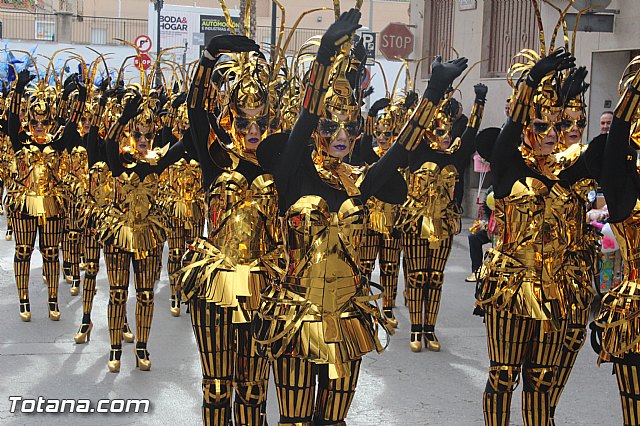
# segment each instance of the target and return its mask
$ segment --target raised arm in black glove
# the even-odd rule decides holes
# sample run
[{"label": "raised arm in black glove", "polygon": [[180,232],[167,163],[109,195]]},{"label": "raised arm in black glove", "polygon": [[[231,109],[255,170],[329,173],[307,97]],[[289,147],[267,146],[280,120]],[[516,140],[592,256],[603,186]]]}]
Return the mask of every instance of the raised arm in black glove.
[{"label": "raised arm in black glove", "polygon": [[575,58],[568,52],[563,49],[565,48],[561,48],[554,51],[548,55],[542,58],[533,66],[529,72],[527,84],[533,87],[537,86],[542,80],[546,76],[558,71],[560,71],[571,68],[575,66]]},{"label": "raised arm in black glove", "polygon": [[212,57],[208,59],[213,59],[221,54],[233,52],[244,52],[259,51],[260,47],[255,41],[247,37],[240,35],[225,34],[213,37],[208,44],[205,51]]},{"label": "raised arm in black glove", "polygon": [[28,69],[24,69],[18,73],[15,89],[18,92],[22,93],[27,85],[36,77],[30,73]]},{"label": "raised arm in black glove", "polygon": [[348,40],[351,35],[361,26],[359,22],[361,15],[360,11],[352,8],[348,12],[344,12],[327,30],[321,39],[321,43],[316,57],[316,61],[324,65],[328,65],[339,47]]},{"label": "raised arm in black glove", "polygon": [[432,62],[432,74],[423,96],[436,104],[443,96],[447,89],[456,78],[461,75],[468,65],[468,59],[464,57],[459,58],[446,62],[442,62],[442,58],[439,56]]},{"label": "raised arm in black glove", "polygon": [[381,98],[373,103],[370,108],[368,114],[368,115],[372,117],[376,117],[378,115],[379,111],[389,106],[390,104],[390,99],[388,98]]},{"label": "raised arm in black glove", "polygon": [[572,69],[569,74],[564,80],[561,89],[561,101],[565,104],[569,101],[578,97],[588,89],[589,85],[585,80],[588,73],[586,67],[582,66],[581,67]]},{"label": "raised arm in black glove", "polygon": [[404,108],[406,109],[410,109],[414,107],[419,98],[419,96],[417,92],[413,91],[409,91],[406,95],[404,103]]},{"label": "raised arm in black glove", "polygon": [[140,106],[142,102],[142,98],[140,94],[136,91],[132,91],[130,96],[126,97],[126,102],[123,109],[122,114],[119,120],[121,124],[125,124],[138,115],[142,112]]},{"label": "raised arm in black glove", "polygon": [[483,104],[483,106],[486,101],[486,96],[488,92],[488,87],[482,83],[477,83],[479,84],[474,85],[475,98],[475,102]]}]

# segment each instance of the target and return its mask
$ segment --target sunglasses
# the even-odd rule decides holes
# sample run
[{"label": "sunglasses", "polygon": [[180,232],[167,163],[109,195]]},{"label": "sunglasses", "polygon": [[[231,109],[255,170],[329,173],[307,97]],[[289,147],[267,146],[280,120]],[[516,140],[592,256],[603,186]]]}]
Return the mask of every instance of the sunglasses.
[{"label": "sunglasses", "polygon": [[436,128],[433,133],[438,137],[443,137],[448,133],[448,129],[444,128]]},{"label": "sunglasses", "polygon": [[332,120],[324,119],[320,119],[318,126],[318,130],[323,137],[332,137],[336,135],[341,128],[345,130],[348,135],[354,138],[360,135],[361,131],[359,121],[345,121],[337,122]]},{"label": "sunglasses", "polygon": [[234,125],[237,130],[244,133],[248,132],[250,128],[253,124],[257,125],[261,132],[264,132],[269,126],[269,117],[270,116],[266,115],[249,118],[248,117],[236,116],[234,118]]},{"label": "sunglasses", "polygon": [[533,132],[536,134],[544,134],[549,132],[552,126],[553,127],[557,132],[562,130],[562,126],[561,123],[554,123],[554,124],[547,122],[541,121],[543,122],[534,122],[531,124]]},{"label": "sunglasses", "polygon": [[569,130],[575,126],[579,129],[583,129],[586,128],[586,118],[582,117],[583,118],[575,119],[567,118],[563,119],[560,123],[560,127],[562,131],[566,131]]},{"label": "sunglasses", "polygon": [[40,124],[45,127],[51,125],[51,120],[47,119],[41,120],[34,119],[30,119],[29,122],[30,125],[34,127]]},{"label": "sunglasses", "polygon": [[375,131],[375,135],[378,136],[384,136],[388,138],[390,138],[393,136],[395,136],[395,133],[390,131],[380,132],[382,131]]},{"label": "sunglasses", "polygon": [[142,139],[144,136],[144,139],[148,141],[153,139],[154,138],[154,134],[151,132],[146,133],[144,134],[138,131],[134,131],[132,134],[132,136],[136,141]]}]

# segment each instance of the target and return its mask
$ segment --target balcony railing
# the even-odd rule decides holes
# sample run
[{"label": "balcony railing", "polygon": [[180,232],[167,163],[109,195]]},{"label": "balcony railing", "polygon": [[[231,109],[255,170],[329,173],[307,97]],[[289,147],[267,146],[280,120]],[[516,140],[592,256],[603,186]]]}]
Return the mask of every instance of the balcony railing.
[{"label": "balcony railing", "polygon": [[[139,34],[145,34],[148,30],[148,21],[144,19],[132,19],[101,17],[73,16],[70,20],[70,39],[65,41],[81,44],[94,44],[111,45],[122,44],[116,38],[133,41]],[[0,39],[61,41],[58,36],[61,29],[57,28],[59,21],[57,14],[35,12],[31,13],[0,9]]]}]

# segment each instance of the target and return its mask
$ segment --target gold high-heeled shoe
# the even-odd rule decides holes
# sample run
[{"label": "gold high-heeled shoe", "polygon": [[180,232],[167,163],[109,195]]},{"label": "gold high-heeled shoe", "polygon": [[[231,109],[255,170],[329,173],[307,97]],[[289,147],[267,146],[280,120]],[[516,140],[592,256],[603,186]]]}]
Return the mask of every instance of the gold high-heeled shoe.
[{"label": "gold high-heeled shoe", "polygon": [[136,358],[136,367],[143,371],[150,371],[151,367],[151,362],[149,358],[149,354],[146,348],[142,348],[136,347],[134,351]]},{"label": "gold high-heeled shoe", "polygon": [[113,373],[118,373],[120,370],[121,361],[120,360],[122,352],[122,349],[111,349],[110,352],[108,363],[108,370]]},{"label": "gold high-heeled shoe", "polygon": [[170,300],[171,304],[170,309],[171,315],[175,317],[179,317],[181,313],[180,310],[180,301],[175,298],[171,298]]},{"label": "gold high-heeled shoe", "polygon": [[435,334],[433,326],[425,326],[425,330],[423,333],[425,342],[425,346],[429,351],[440,352],[441,346]]},{"label": "gold high-heeled shoe", "polygon": [[411,332],[410,343],[410,348],[412,352],[421,352],[422,350],[422,332]]},{"label": "gold high-heeled shoe", "polygon": [[78,331],[74,337],[75,343],[78,344],[83,344],[90,341],[90,337],[93,326],[93,324],[92,323],[86,324],[83,323]]},{"label": "gold high-heeled shoe", "polygon": [[128,324],[129,323],[125,323],[123,327],[123,338],[124,342],[129,343],[133,343],[134,341],[134,335],[131,330]]},{"label": "gold high-heeled shoe", "polygon": [[53,321],[59,321],[61,316],[58,306],[58,304],[57,299],[49,299],[48,305],[49,313],[49,319]]},{"label": "gold high-heeled shoe", "polygon": [[13,230],[11,229],[7,229],[5,236],[5,240],[7,241],[11,241],[12,240]]},{"label": "gold high-heeled shoe", "polygon": [[31,319],[30,304],[29,302],[21,302],[20,305],[20,310],[19,314],[22,321],[25,322],[30,322]]},{"label": "gold high-heeled shoe", "polygon": [[79,276],[78,278],[73,277],[70,289],[70,294],[73,296],[77,296],[80,292],[80,280]]},{"label": "gold high-heeled shoe", "polygon": [[395,317],[391,308],[383,308],[383,314],[384,314],[389,325],[390,325],[394,328],[398,328],[398,321]]}]

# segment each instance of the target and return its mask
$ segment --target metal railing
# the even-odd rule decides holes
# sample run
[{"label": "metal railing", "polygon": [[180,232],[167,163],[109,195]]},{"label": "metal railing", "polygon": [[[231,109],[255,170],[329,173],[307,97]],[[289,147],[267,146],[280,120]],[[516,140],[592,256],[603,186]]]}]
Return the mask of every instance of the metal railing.
[{"label": "metal railing", "polygon": [[79,16],[73,18],[72,31],[72,42],[83,44],[104,44],[109,45],[122,44],[115,39],[134,41],[137,36],[148,33],[148,21],[145,19],[127,19],[104,17],[99,17]]},{"label": "metal railing", "polygon": [[[116,45],[122,43],[114,39],[133,40],[140,34],[145,34],[148,30],[148,24],[146,19],[137,19],[81,16],[72,16],[70,20],[70,40],[64,40],[73,43],[93,45]],[[12,11],[0,8],[0,39],[60,41],[58,36],[59,32],[58,26],[60,21],[58,15],[50,13]]]},{"label": "metal railing", "polygon": [[[295,31],[287,48],[287,53],[289,54],[294,53],[311,37],[324,34],[324,30],[320,29],[302,28],[297,28]],[[271,41],[271,26],[258,26],[256,29],[256,41],[263,46],[270,45]],[[288,37],[291,32],[291,28],[285,28],[284,41]]]}]

